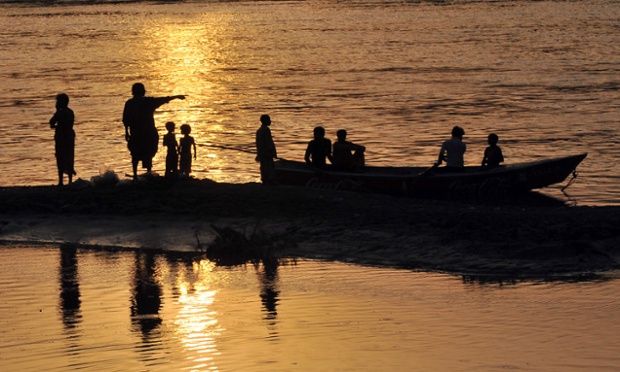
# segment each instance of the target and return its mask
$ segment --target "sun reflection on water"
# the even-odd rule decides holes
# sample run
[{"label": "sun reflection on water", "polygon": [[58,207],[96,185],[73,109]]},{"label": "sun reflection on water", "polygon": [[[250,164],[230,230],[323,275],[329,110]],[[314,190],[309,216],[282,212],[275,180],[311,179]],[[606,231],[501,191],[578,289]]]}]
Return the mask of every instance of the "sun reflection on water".
[{"label": "sun reflection on water", "polygon": [[[164,95],[181,94],[186,95],[186,101],[174,101],[159,110],[156,116],[161,137],[165,134],[162,123],[173,120],[178,127],[182,124],[189,124],[192,129],[192,135],[198,145],[197,156],[192,165],[192,170],[195,175],[202,177],[209,177],[210,169],[218,170],[213,173],[219,173],[230,161],[220,157],[221,151],[216,151],[207,144],[222,142],[221,135],[225,130],[225,126],[222,122],[222,114],[218,108],[226,99],[226,84],[234,77],[229,66],[232,56],[230,44],[234,42],[226,31],[230,23],[226,16],[196,15],[202,20],[190,22],[182,20],[160,24],[156,29],[144,29],[143,42],[147,47],[143,48],[151,55],[144,55],[139,63],[142,71],[153,86],[151,88],[153,95]],[[165,151],[160,151],[157,156],[161,161],[165,156]]]},{"label": "sun reflection on water", "polygon": [[191,368],[200,370],[207,369],[217,370],[214,359],[218,354],[216,337],[222,334],[223,328],[218,324],[217,312],[210,309],[214,302],[218,291],[210,289],[211,285],[209,276],[216,265],[206,260],[192,263],[192,275],[196,275],[196,281],[192,283],[186,275],[179,275],[177,286],[180,292],[178,299],[179,311],[174,321],[177,336],[186,351],[187,358],[196,364]]}]

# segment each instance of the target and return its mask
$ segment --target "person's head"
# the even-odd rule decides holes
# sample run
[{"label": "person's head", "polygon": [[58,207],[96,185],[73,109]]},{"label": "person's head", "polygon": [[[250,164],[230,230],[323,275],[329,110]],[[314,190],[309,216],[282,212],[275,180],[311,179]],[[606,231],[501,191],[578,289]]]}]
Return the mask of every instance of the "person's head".
[{"label": "person's head", "polygon": [[496,145],[498,141],[498,135],[494,134],[496,133],[490,133],[488,137],[488,141],[489,145]]},{"label": "person's head", "polygon": [[141,83],[134,83],[132,87],[132,95],[137,97],[141,97],[145,95],[146,91],[146,90],[143,84]]},{"label": "person's head", "polygon": [[191,133],[191,129],[190,125],[186,124],[182,124],[180,128],[182,134],[185,135],[189,135]]},{"label": "person's head", "polygon": [[325,129],[321,126],[318,126],[313,129],[314,137],[316,139],[324,138],[325,136]]},{"label": "person's head", "polygon": [[64,108],[68,107],[69,99],[68,95],[64,93],[61,93],[56,96],[56,107],[59,108]]},{"label": "person's head", "polygon": [[452,135],[452,137],[456,137],[461,138],[464,136],[465,132],[460,126],[454,126],[451,133]]},{"label": "person's head", "polygon": [[260,116],[260,121],[262,125],[269,126],[271,124],[271,120],[269,115],[265,114],[264,114]]},{"label": "person's head", "polygon": [[336,132],[338,140],[343,141],[345,140],[347,135],[347,131],[345,129],[341,129]]},{"label": "person's head", "polygon": [[170,121],[165,124],[165,128],[170,132],[174,132],[175,128],[175,123],[171,121]]}]

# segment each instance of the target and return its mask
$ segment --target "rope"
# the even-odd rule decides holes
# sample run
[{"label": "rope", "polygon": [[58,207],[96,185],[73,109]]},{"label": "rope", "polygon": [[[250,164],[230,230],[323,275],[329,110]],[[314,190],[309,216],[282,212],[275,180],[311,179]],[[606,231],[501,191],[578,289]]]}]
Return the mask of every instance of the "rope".
[{"label": "rope", "polygon": [[245,149],[238,147],[224,145],[220,145],[205,143],[199,143],[198,146],[209,147],[224,149],[230,150],[243,152],[251,154],[256,154],[256,152],[254,151]]},{"label": "rope", "polygon": [[561,188],[561,191],[564,193],[566,189],[574,183],[578,175],[579,174],[575,171],[577,170],[575,168],[572,172],[572,176],[571,178],[564,187]]}]

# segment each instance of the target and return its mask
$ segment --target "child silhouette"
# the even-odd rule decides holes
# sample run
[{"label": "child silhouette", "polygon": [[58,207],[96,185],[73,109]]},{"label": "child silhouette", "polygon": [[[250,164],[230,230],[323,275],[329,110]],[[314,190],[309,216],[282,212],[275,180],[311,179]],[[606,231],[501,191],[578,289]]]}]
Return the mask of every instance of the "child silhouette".
[{"label": "child silhouette", "polygon": [[482,162],[482,166],[490,168],[494,167],[498,167],[500,163],[504,161],[504,159],[501,148],[497,144],[499,138],[496,134],[492,133],[488,135],[488,142],[489,146],[485,150]]},{"label": "child silhouette", "polygon": [[194,138],[190,135],[191,131],[191,127],[187,124],[183,124],[180,128],[183,136],[180,140],[179,152],[180,154],[180,173],[184,175],[188,175],[191,173],[192,159],[192,147],[193,149],[193,158],[196,159],[196,146]]},{"label": "child silhouette", "polygon": [[179,152],[179,146],[175,134],[175,123],[170,121],[171,122],[167,122],[165,126],[168,132],[163,139],[163,146],[167,148],[166,162],[165,177],[172,177],[176,176],[178,172]]}]

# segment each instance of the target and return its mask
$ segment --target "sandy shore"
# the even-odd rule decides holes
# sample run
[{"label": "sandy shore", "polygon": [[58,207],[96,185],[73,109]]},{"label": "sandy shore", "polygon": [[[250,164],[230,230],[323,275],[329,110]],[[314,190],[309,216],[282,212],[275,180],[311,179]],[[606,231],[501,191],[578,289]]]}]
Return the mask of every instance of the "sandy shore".
[{"label": "sandy shore", "polygon": [[534,195],[518,201],[476,202],[408,199],[388,196],[282,186],[265,187],[259,184],[220,184],[207,180],[185,180],[172,183],[157,179],[120,186],[100,186],[81,189],[49,187],[0,187],[0,242],[67,242],[86,245],[145,248],[190,251],[208,247],[216,236],[212,226],[228,227],[252,237],[261,234],[277,247],[275,252],[278,257],[323,259],[363,264],[425,270],[435,270],[462,274],[519,277],[535,277],[600,272],[620,269],[620,209],[616,207],[571,207]]}]

